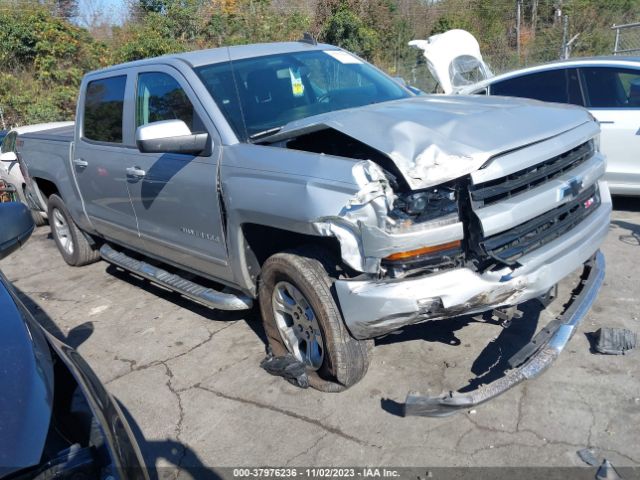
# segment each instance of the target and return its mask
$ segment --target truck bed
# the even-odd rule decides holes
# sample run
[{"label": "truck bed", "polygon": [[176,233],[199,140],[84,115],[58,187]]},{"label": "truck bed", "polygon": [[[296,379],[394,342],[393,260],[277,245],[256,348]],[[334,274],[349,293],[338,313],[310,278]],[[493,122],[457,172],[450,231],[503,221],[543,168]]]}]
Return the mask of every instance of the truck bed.
[{"label": "truck bed", "polygon": [[49,129],[20,135],[20,138],[24,140],[30,139],[54,141],[72,142],[74,138],[74,134],[75,124],[73,124],[68,126]]}]

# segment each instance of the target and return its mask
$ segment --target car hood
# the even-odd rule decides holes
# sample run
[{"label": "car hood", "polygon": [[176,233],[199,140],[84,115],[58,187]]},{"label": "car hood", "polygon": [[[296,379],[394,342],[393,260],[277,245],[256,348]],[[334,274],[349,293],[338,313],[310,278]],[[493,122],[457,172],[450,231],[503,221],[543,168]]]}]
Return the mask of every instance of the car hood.
[{"label": "car hood", "polygon": [[425,95],[322,114],[289,123],[278,133],[263,141],[270,143],[329,128],[334,129],[380,151],[391,159],[412,189],[425,188],[458,178],[478,169],[493,157],[560,134],[592,120],[587,111],[574,106],[545,103],[531,100],[499,97]]},{"label": "car hood", "polygon": [[0,323],[0,477],[20,469],[38,464],[40,459],[47,435],[51,415],[54,389],[52,360],[48,344],[39,326],[30,319],[30,315],[19,301],[10,293],[11,287],[0,271],[0,311],[2,315]]}]

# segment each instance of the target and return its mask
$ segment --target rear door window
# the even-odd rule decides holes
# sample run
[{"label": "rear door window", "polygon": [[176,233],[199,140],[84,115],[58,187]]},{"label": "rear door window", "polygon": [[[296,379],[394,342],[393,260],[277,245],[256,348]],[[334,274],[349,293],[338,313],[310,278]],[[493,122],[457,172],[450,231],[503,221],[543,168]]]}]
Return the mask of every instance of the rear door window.
[{"label": "rear door window", "polygon": [[640,70],[610,67],[589,67],[580,69],[588,107],[595,108],[640,108]]},{"label": "rear door window", "polygon": [[566,73],[565,69],[558,69],[550,71],[538,72],[509,79],[491,84],[491,95],[511,96],[535,99],[541,101],[561,103],[575,103],[569,101],[570,97],[577,102],[575,92],[572,98],[569,93],[569,88],[567,84]]},{"label": "rear door window", "polygon": [[137,88],[136,113],[136,127],[159,121],[170,120],[182,120],[192,132],[204,130],[204,126],[195,112],[193,105],[185,92],[176,79],[165,73],[157,72],[139,73]]},{"label": "rear door window", "polygon": [[92,81],[88,83],[85,98],[83,121],[83,138],[94,141],[121,144],[123,140],[123,112],[126,81],[125,75]]}]

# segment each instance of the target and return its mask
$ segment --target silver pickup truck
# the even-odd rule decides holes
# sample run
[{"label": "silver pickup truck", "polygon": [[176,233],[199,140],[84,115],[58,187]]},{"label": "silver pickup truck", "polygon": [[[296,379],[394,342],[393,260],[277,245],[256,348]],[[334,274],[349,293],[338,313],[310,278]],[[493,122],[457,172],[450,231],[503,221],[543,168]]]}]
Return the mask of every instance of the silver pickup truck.
[{"label": "silver pickup truck", "polygon": [[592,304],[603,280],[604,264],[598,249],[608,230],[611,202],[604,176],[605,160],[599,151],[599,126],[585,109],[511,98],[416,96],[367,62],[337,47],[302,41],[204,50],[128,63],[87,74],[82,82],[74,131],[48,131],[25,135],[19,154],[27,169],[31,206],[48,211],[54,239],[67,264],[80,266],[101,258],[211,307],[230,310],[250,309],[257,299],[270,345],[275,356],[291,355],[305,365],[311,387],[336,392],[357,383],[366,373],[373,339],[413,323],[441,320],[490,310],[507,320],[524,301],[551,298],[557,283],[579,268],[584,270],[565,311],[515,356],[513,366],[496,382],[465,393],[455,392],[436,397],[408,396],[406,414],[441,415],[485,401],[545,369],[561,351]]}]

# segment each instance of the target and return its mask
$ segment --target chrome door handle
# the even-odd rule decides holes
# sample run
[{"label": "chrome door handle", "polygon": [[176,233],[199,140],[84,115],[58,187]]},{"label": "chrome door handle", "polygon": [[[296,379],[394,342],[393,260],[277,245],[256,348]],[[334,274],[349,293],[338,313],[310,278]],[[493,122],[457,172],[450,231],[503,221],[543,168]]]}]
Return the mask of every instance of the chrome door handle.
[{"label": "chrome door handle", "polygon": [[146,175],[146,171],[141,169],[138,167],[127,167],[126,170],[127,174],[133,176],[139,177],[143,177]]},{"label": "chrome door handle", "polygon": [[74,164],[79,167],[87,167],[89,163],[81,158],[77,158],[73,160],[73,162]]}]

